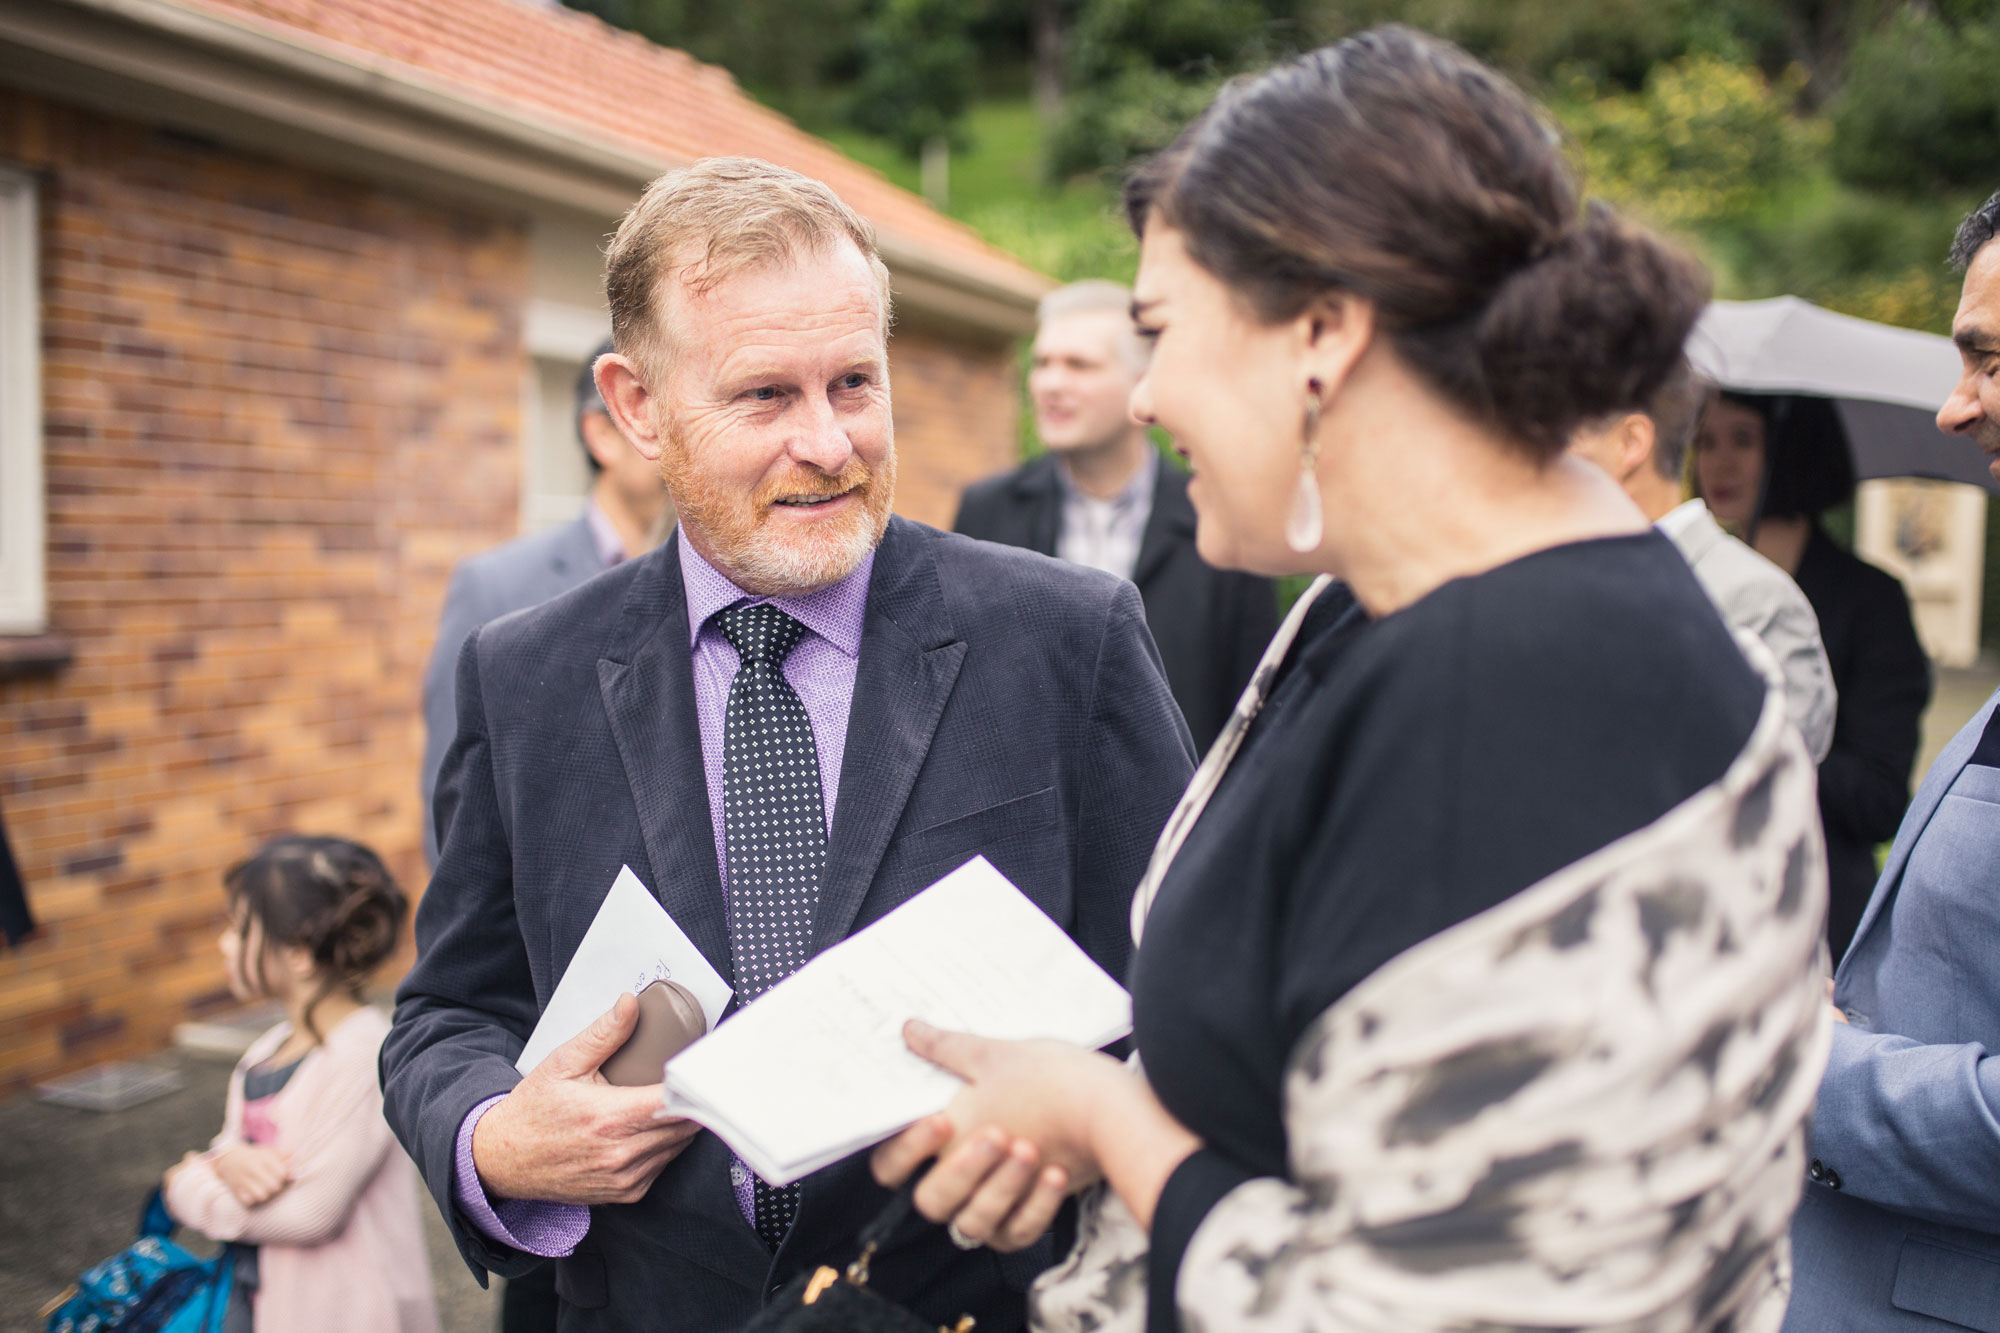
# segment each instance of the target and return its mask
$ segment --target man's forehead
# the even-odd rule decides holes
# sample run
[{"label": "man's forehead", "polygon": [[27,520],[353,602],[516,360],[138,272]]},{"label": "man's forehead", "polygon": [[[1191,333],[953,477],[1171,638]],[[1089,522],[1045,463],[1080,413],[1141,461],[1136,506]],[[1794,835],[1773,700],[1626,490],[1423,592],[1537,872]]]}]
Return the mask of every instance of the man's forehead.
[{"label": "man's forehead", "polygon": [[1114,351],[1117,338],[1131,334],[1130,314],[1125,308],[1107,308],[1063,312],[1044,320],[1037,331],[1035,346],[1038,351],[1106,355]]},{"label": "man's forehead", "polygon": [[1989,338],[2000,337],[2000,240],[1990,241],[1977,252],[1967,269],[1959,305],[1953,321],[1954,337],[1973,332],[1984,334]]}]

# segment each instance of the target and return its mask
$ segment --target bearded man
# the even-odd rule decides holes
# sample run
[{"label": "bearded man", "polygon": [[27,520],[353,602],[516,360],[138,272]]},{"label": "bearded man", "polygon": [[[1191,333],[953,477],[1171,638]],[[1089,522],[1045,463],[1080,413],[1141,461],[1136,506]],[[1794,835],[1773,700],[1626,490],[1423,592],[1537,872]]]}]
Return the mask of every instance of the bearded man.
[{"label": "bearded man", "polygon": [[[654,1116],[662,1089],[613,1087],[597,1071],[636,1021],[627,999],[523,1078],[513,1063],[621,866],[629,864],[744,1003],[970,858],[983,853],[1115,977],[1128,959],[1128,899],[1193,759],[1132,584],[1042,557],[945,534],[890,515],[896,469],[887,349],[888,278],[867,225],[821,184],[761,162],[718,158],[656,180],[619,226],[607,259],[615,351],[597,361],[596,380],[619,430],[660,467],[680,520],[673,539],[549,603],[483,626],[458,656],[458,733],[438,780],[439,863],[417,917],[418,961],[403,984],[382,1062],[386,1115],[425,1177],[474,1273],[513,1276],[553,1257],[563,1329],[737,1330],[794,1274],[853,1259],[857,1232],[887,1199],[857,1157],[778,1190],[759,1182],[710,1132]],[[870,1286],[939,1324],[973,1313],[983,1333],[1020,1326],[1023,1287],[1051,1256],[965,1248],[917,1219],[874,1257]],[[1021,1181],[1036,1178],[1032,1149],[996,1143]]]}]

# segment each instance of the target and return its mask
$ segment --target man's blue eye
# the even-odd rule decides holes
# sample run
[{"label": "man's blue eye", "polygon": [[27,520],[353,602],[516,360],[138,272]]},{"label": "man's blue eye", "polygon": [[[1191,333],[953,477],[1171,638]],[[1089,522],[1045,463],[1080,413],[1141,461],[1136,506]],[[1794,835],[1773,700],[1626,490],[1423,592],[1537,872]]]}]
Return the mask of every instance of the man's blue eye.
[{"label": "man's blue eye", "polygon": [[843,387],[852,388],[862,387],[867,381],[866,376],[858,373],[853,373],[844,377],[841,382]]},{"label": "man's blue eye", "polygon": [[752,392],[757,401],[773,401],[778,395],[778,390],[771,386],[763,386],[755,389]]}]

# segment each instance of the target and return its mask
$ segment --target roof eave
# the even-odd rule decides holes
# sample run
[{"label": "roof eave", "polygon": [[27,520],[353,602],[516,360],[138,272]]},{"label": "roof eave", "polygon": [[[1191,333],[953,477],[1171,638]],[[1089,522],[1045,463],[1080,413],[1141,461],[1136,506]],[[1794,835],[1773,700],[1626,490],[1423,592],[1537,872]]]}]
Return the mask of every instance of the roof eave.
[{"label": "roof eave", "polygon": [[[264,152],[296,157],[424,190],[518,207],[553,208],[614,218],[622,214],[645,183],[681,162],[453,88],[408,67],[271,27],[254,26],[164,0],[0,0],[0,81],[122,115],[143,116]],[[937,321],[969,334],[1010,338],[1032,330],[1035,304],[1049,283],[1026,274],[1017,279],[968,271],[934,248],[878,227],[881,253],[891,269],[899,311],[921,322]]]}]

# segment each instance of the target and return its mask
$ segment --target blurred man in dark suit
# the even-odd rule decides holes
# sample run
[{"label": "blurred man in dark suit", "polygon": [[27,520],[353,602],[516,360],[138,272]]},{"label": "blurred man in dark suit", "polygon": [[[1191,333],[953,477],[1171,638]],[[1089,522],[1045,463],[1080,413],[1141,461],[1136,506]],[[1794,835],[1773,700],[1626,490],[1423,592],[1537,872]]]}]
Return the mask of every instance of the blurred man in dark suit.
[{"label": "blurred man in dark suit", "polygon": [[1028,384],[1039,437],[1049,452],[1010,473],[967,489],[954,526],[963,535],[1030,549],[1108,572],[1137,583],[1169,684],[1200,750],[1216,737],[1277,626],[1275,590],[1267,579],[1211,568],[1198,557],[1187,476],[1161,458],[1126,406],[1148,360],[1148,349],[1131,325],[1129,289],[1112,282],[1088,281],[1062,288],[1043,299]]},{"label": "blurred man in dark suit", "polygon": [[613,424],[590,373],[595,360],[612,349],[608,339],[586,360],[576,382],[575,429],[593,474],[583,513],[563,527],[523,536],[466,560],[453,572],[422,691],[426,738],[421,777],[426,859],[435,866],[438,845],[431,809],[438,771],[456,730],[455,668],[460,647],[474,630],[499,616],[544,602],[612,566],[652,548],[667,506],[667,494],[655,466],[636,451]]}]

